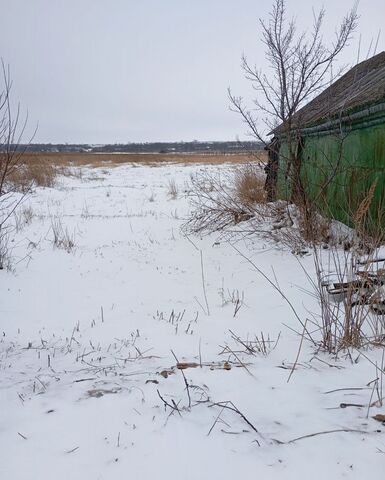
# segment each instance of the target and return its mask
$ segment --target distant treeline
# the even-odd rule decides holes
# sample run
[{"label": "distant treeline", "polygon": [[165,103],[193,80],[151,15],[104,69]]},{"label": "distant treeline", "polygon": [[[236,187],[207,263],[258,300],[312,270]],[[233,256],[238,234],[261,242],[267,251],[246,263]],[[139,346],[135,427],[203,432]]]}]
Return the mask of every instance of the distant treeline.
[{"label": "distant treeline", "polygon": [[99,145],[85,144],[39,144],[35,143],[27,145],[19,145],[17,149],[25,149],[30,152],[44,152],[53,153],[58,152],[62,153],[71,152],[104,153],[186,153],[222,153],[226,154],[262,150],[262,145],[258,142],[248,141],[244,142],[234,141],[223,141],[203,142],[194,141],[190,142],[164,142],[142,143],[114,144]]}]

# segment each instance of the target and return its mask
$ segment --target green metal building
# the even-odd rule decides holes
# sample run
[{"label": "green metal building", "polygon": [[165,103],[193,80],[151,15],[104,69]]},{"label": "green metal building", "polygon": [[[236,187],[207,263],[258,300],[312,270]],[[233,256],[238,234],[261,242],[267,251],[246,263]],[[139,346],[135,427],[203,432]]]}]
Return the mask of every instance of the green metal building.
[{"label": "green metal building", "polygon": [[[371,202],[370,211],[376,222],[380,221],[385,228],[385,51],[369,59],[358,64],[295,114],[295,131],[290,138],[296,141],[295,149],[301,165],[301,182],[308,197],[316,201],[317,206],[333,217],[347,224],[351,224],[357,207],[370,189],[374,190],[374,196]],[[288,150],[288,134],[284,124],[273,131],[275,151],[269,158],[276,158],[278,163],[274,166],[276,173],[273,178],[275,190],[280,197],[289,197],[291,188],[289,179],[290,165]],[[377,219],[379,211],[383,214],[381,220]]]}]

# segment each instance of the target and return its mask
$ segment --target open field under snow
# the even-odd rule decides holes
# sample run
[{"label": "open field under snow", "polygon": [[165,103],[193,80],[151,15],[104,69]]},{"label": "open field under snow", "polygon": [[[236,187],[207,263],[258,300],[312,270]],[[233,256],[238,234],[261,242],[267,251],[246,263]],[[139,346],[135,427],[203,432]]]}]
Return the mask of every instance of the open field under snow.
[{"label": "open field under snow", "polygon": [[[185,192],[190,175],[204,169],[232,169],[231,165],[164,165],[157,167],[130,164],[107,169],[83,167],[83,178],[62,177],[56,189],[37,189],[19,210],[19,231],[13,244],[13,263],[11,271],[0,271],[0,474],[2,480],[175,479],[179,480],[253,478],[276,479],[341,479],[384,478],[385,429],[370,417],[383,411],[373,406],[367,416],[372,388],[366,385],[377,376],[374,366],[358,352],[351,353],[356,363],[342,356],[338,361],[321,353],[315,354],[310,344],[304,343],[296,370],[288,384],[288,377],[299,347],[299,337],[290,329],[302,330],[288,305],[232,246],[215,235],[185,238],[179,230],[190,209]],[[310,288],[303,269],[294,255],[258,238],[236,244],[237,248],[270,275],[274,274],[303,319],[318,308],[316,300],[298,287]],[[247,353],[232,335],[251,340],[262,333],[275,347],[268,355]],[[53,245],[53,227],[76,244],[69,252]],[[183,370],[189,390],[176,361],[198,363],[198,367]],[[178,187],[178,198],[168,196],[168,182],[173,179]],[[309,434],[348,429],[358,432],[338,432],[293,440]],[[310,256],[300,260],[309,273],[314,265]],[[372,350],[364,354],[374,361],[380,359],[380,352]],[[364,406],[340,408],[340,403],[352,403]]]}]

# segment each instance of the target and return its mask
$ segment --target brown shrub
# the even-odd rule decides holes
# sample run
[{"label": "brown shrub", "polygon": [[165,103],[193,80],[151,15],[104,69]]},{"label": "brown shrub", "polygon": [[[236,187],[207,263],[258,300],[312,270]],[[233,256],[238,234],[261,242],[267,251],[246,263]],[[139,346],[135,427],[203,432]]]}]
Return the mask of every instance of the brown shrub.
[{"label": "brown shrub", "polygon": [[248,205],[266,202],[266,193],[264,187],[265,179],[260,165],[254,164],[247,164],[237,169],[235,175],[235,189],[236,195],[240,202],[245,205]]},{"label": "brown shrub", "polygon": [[57,172],[54,165],[48,162],[37,162],[39,161],[31,162],[26,162],[22,161],[14,167],[6,180],[13,185],[15,189],[22,192],[26,192],[31,188],[38,186],[45,187],[55,187]]}]

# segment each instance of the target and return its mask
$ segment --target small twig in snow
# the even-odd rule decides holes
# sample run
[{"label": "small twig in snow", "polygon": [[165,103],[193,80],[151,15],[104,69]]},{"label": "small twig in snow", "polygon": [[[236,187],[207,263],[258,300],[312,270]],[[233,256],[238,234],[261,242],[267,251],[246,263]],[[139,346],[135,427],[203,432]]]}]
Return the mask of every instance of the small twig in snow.
[{"label": "small twig in snow", "polygon": [[225,405],[224,407],[223,405],[221,410],[217,416],[209,431],[208,430],[207,436],[209,436],[212,431],[219,420],[221,415],[225,408]]},{"label": "small twig in snow", "polygon": [[70,454],[76,451],[81,447],[78,446],[68,451],[65,452],[68,454]]},{"label": "small twig in snow", "polygon": [[[188,408],[191,409],[191,403],[190,388],[184,373],[183,369],[180,369],[181,372],[183,377],[186,388],[188,399]],[[178,365],[180,363],[172,349],[171,352],[175,359]]]},{"label": "small twig in snow", "polygon": [[203,254],[201,249],[200,251],[201,269],[202,286],[207,310],[207,315],[210,316],[210,311],[208,303],[206,290],[204,273],[203,260]]},{"label": "small twig in snow", "polygon": [[295,438],[286,442],[282,442],[278,441],[278,443],[285,444],[290,444],[295,442],[301,440],[321,435],[323,435],[342,432],[343,433],[356,433],[367,434],[368,432],[362,430],[354,429],[336,429],[334,430],[333,430],[317,432],[310,434],[309,434]]},{"label": "small twig in snow", "polygon": [[324,392],[322,393],[327,394],[328,394],[337,392],[350,390],[354,391],[359,390],[366,390],[369,388],[365,387],[350,387],[352,388],[346,387],[348,388],[340,388]]},{"label": "small twig in snow", "polygon": [[[225,408],[235,412],[263,439],[263,437],[259,431],[257,429],[245,416],[234,404],[232,401],[227,401],[223,402],[216,402],[211,405]],[[260,444],[257,440],[258,446],[260,446]]]},{"label": "small twig in snow", "polygon": [[293,374],[298,362],[299,357],[302,347],[304,337],[306,329],[307,319],[306,319],[304,324],[303,331],[296,358],[290,373],[288,379],[287,378],[287,382],[288,384]]},{"label": "small twig in snow", "polygon": [[173,401],[173,405],[172,405],[165,400],[161,395],[158,389],[157,388],[157,393],[160,399],[161,399],[165,406],[169,407],[172,411],[177,411],[180,416],[182,416],[180,411],[177,405]]}]

